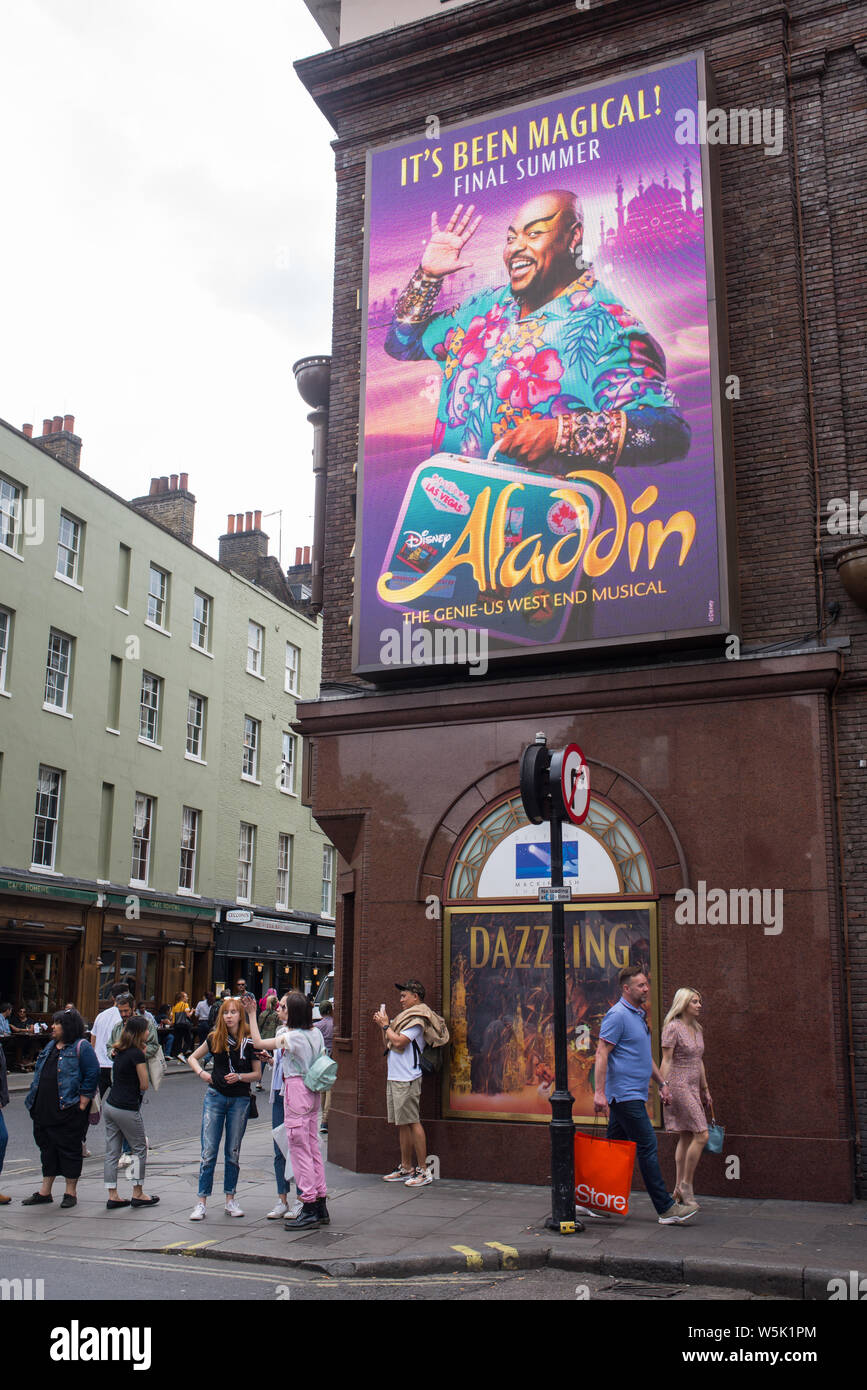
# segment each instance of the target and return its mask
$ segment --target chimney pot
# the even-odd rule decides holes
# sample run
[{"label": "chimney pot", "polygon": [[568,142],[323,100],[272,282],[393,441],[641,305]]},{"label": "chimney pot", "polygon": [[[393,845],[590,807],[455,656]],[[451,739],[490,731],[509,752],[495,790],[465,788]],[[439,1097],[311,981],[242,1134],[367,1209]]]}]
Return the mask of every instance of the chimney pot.
[{"label": "chimney pot", "polygon": [[182,490],[188,490],[188,473],[181,473],[179,476],[179,485]]},{"label": "chimney pot", "polygon": [[62,432],[63,428],[63,417],[58,415],[59,416],[53,417],[53,432]]},{"label": "chimney pot", "polygon": [[235,533],[235,518],[234,514],[229,514],[227,521],[227,533],[231,535]]},{"label": "chimney pot", "polygon": [[160,493],[168,491],[169,480],[167,475],[162,475],[159,480],[159,489]]},{"label": "chimney pot", "polygon": [[33,425],[29,423],[24,423],[22,427],[22,432],[28,439],[32,439],[33,433]]},{"label": "chimney pot", "polygon": [[74,416],[70,415],[65,415],[63,419],[63,429],[71,433],[74,433]]},{"label": "chimney pot", "polygon": [[300,547],[296,547],[295,554],[295,567],[301,566],[302,562],[302,548]]},{"label": "chimney pot", "polygon": [[51,435],[52,431],[52,420],[46,417],[43,421],[43,426],[42,430],[43,436]]},{"label": "chimney pot", "polygon": [[254,514],[254,526],[256,530],[261,530],[262,514],[262,510],[257,510]]},{"label": "chimney pot", "polygon": [[149,495],[152,496],[156,495],[159,491],[159,479],[156,477],[152,477],[150,484]]},{"label": "chimney pot", "polygon": [[170,476],[170,491],[176,491],[178,487],[178,477],[177,473]]},{"label": "chimney pot", "polygon": [[306,545],[304,548],[304,554],[303,563],[306,565],[310,563],[311,547]]},{"label": "chimney pot", "polygon": [[250,510],[246,513],[245,530],[249,532],[252,528],[253,518],[253,514]]},{"label": "chimney pot", "polygon": [[236,532],[240,533],[244,530],[243,519],[244,521],[243,514],[238,513],[240,514],[236,514]]}]

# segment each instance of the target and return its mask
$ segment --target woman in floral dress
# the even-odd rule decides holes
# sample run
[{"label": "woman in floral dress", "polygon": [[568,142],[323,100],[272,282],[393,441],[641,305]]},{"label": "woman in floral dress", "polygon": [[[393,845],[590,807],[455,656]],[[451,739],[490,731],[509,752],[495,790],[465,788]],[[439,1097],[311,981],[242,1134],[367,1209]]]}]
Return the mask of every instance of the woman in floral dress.
[{"label": "woman in floral dress", "polygon": [[671,1103],[664,1108],[665,1130],[677,1133],[675,1199],[685,1205],[695,1207],[693,1184],[695,1171],[708,1137],[705,1107],[711,1108],[712,1103],[703,1061],[704,1041],[699,1019],[702,1007],[701,995],[696,991],[686,987],[678,990],[664,1022],[661,1041],[662,1053],[660,1072],[671,1090]]}]

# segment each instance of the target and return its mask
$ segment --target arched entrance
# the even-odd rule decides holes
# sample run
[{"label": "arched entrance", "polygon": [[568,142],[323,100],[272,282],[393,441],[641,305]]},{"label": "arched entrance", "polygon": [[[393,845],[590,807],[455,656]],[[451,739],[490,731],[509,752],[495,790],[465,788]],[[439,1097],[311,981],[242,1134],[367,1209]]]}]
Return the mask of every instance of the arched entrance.
[{"label": "arched entrance", "polygon": [[[549,829],[528,823],[519,794],[513,789],[485,805],[456,838],[444,877],[443,992],[452,1039],[450,1065],[443,1083],[443,1116],[453,1118],[548,1122],[554,1075],[550,924],[550,908],[538,903],[538,889],[551,881]],[[656,1047],[659,1016],[658,889],[650,853],[638,828],[609,797],[595,791],[583,826],[564,825],[564,883],[572,887],[572,900],[566,907],[567,1021],[569,1089],[575,1098],[574,1119],[593,1124],[594,1059],[601,1019],[620,994],[618,973],[627,964],[641,964],[652,981],[652,1025]]]}]

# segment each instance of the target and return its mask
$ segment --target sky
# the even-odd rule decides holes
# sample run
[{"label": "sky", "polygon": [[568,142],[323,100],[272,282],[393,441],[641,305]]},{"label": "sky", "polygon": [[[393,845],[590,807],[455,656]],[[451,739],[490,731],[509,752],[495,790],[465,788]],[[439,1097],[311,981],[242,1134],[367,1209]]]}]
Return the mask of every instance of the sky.
[{"label": "sky", "polygon": [[[300,0],[4,0],[0,17],[0,157],[4,209],[0,224],[0,416],[17,428],[29,421],[38,437],[44,418],[71,413],[83,442],[81,469],[127,499],[147,493],[151,477],[186,472],[197,501],[194,543],[214,555],[229,512],[282,510],[282,560],[291,565],[296,547],[312,543],[312,431],[291,370],[297,358],[330,351],[335,187],[330,128],[293,72],[292,62],[329,46]],[[266,515],[263,524],[276,555],[280,518]]]}]

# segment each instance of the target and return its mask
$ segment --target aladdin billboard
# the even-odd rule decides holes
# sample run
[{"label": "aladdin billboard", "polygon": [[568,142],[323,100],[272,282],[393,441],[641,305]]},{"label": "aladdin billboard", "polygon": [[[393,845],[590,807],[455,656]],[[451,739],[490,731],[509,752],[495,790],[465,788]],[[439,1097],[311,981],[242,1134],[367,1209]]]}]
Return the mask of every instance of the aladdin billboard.
[{"label": "aladdin billboard", "polygon": [[482,637],[491,660],[619,644],[708,639],[731,631],[722,406],[708,148],[693,142],[707,96],[703,57],[699,55],[441,131],[434,117],[419,138],[369,152],[367,166],[364,331],[354,620],[354,670],[366,674],[460,658],[461,642]]}]

